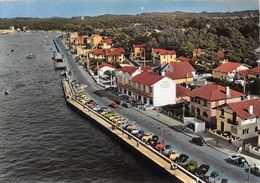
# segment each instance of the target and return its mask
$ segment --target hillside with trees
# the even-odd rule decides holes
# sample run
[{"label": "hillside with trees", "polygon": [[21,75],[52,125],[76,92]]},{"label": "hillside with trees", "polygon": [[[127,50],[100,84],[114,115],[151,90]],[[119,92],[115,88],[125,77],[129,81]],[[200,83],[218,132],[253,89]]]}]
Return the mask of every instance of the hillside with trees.
[{"label": "hillside with trees", "polygon": [[[186,13],[182,12],[164,13],[146,13],[135,15],[105,15],[94,17],[85,17],[61,18],[38,19],[28,18],[0,19],[0,30],[12,26],[19,27],[26,26],[30,30],[50,30],[73,31],[77,31],[81,34],[88,35],[95,33],[108,36],[113,38],[115,46],[120,46],[124,47],[129,55],[132,43],[146,43],[148,54],[152,47],[159,47],[169,49],[175,49],[177,52],[177,56],[184,56],[191,57],[193,49],[202,48],[205,53],[201,59],[206,62],[212,62],[215,67],[218,63],[212,52],[223,51],[226,59],[244,63],[254,66],[257,59],[255,49],[259,47],[259,30],[258,26],[259,18],[259,11],[242,11],[244,12],[222,13],[209,13],[205,12],[199,13]],[[149,53],[147,57],[149,60]]]}]

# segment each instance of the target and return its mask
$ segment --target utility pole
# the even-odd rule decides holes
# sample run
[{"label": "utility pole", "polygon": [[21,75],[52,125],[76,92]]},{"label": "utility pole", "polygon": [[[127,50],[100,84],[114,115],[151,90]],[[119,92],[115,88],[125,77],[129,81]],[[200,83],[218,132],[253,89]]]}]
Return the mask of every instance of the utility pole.
[{"label": "utility pole", "polygon": [[183,109],[182,107],[183,111],[183,120],[184,122],[185,112],[185,104],[183,102]]}]

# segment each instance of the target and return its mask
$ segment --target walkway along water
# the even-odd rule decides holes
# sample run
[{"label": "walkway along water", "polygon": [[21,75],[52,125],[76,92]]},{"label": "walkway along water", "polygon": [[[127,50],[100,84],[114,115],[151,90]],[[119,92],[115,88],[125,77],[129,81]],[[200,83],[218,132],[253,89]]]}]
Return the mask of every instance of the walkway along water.
[{"label": "walkway along water", "polygon": [[68,78],[62,79],[62,83],[66,100],[69,105],[79,110],[86,116],[91,119],[96,123],[103,127],[108,132],[122,142],[126,144],[133,149],[138,152],[145,157],[150,160],[159,167],[168,173],[176,177],[183,182],[187,183],[200,182],[204,183],[204,181],[200,179],[182,167],[172,161],[141,141],[137,138],[131,134],[119,127],[115,127],[114,123],[104,117],[95,111],[88,107],[84,106],[81,102],[77,101],[74,95],[73,90],[71,86]]}]

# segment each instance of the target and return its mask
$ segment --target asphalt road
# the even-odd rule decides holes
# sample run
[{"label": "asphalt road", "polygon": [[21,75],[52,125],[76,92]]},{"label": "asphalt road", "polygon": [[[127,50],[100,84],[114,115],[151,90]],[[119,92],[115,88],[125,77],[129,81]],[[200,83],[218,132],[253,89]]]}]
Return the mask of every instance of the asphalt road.
[{"label": "asphalt road", "polygon": [[[227,158],[227,155],[214,149],[210,147],[205,145],[201,147],[188,142],[192,139],[186,135],[167,126],[149,117],[142,114],[134,109],[130,108],[127,109],[123,108],[118,109],[112,109],[117,113],[125,117],[130,121],[136,122],[142,128],[147,129],[145,130],[164,137],[163,138],[167,143],[172,145],[173,149],[181,153],[184,153],[190,156],[190,158],[196,161],[200,164],[204,163],[210,165],[210,169],[207,175],[214,170],[219,172],[223,178],[227,178],[229,182],[237,183],[248,182],[248,175],[243,168],[240,168],[225,162],[224,159]],[[104,89],[98,86],[87,72],[83,70],[82,66],[80,66],[74,62],[72,55],[67,52],[65,46],[58,40],[58,44],[62,54],[64,54],[66,60],[69,67],[72,71],[71,79],[74,79],[78,81],[82,84],[86,84],[88,86],[87,88],[88,96],[92,98],[99,103],[105,106],[107,106],[112,102],[107,96],[108,93],[103,91]],[[260,182],[259,178],[251,174],[250,178],[250,182]]]}]

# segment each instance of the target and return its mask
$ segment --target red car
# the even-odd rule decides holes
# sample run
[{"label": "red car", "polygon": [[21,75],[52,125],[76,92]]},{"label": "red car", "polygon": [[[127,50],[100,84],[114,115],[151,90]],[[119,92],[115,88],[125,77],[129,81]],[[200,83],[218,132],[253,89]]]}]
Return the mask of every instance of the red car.
[{"label": "red car", "polygon": [[96,104],[96,102],[94,101],[92,102],[89,104],[88,103],[88,107],[92,107],[91,108],[95,106]]},{"label": "red car", "polygon": [[162,152],[165,146],[165,144],[164,140],[158,140],[157,145],[156,143],[155,149],[160,152]]},{"label": "red car", "polygon": [[109,105],[109,106],[113,108],[118,108],[120,106],[115,102],[114,102]]}]

